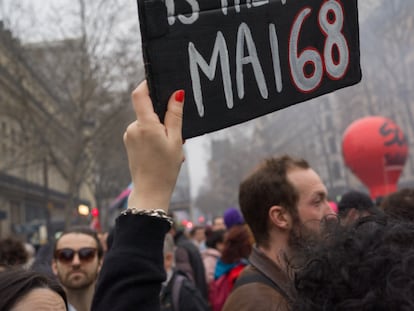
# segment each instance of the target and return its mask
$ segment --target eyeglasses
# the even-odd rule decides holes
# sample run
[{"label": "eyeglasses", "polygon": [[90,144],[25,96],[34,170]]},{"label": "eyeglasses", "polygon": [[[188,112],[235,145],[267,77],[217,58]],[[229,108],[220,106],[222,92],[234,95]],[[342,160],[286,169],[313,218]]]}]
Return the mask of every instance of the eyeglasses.
[{"label": "eyeglasses", "polygon": [[54,255],[55,259],[63,263],[64,263],[68,264],[72,262],[75,255],[76,254],[78,254],[79,260],[84,262],[88,262],[94,259],[98,250],[95,248],[86,247],[85,248],[81,248],[77,251],[69,248],[65,248],[57,250],[56,250]]}]

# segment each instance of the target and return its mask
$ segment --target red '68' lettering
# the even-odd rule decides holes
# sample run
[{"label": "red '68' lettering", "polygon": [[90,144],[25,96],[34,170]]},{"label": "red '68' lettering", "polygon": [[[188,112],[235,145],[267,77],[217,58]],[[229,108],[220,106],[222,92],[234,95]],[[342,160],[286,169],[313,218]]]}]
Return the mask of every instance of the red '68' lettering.
[{"label": "red '68' lettering", "polygon": [[[324,2],[319,11],[318,18],[319,27],[326,38],[324,46],[323,58],[318,50],[313,47],[308,47],[299,52],[298,49],[298,43],[303,24],[306,19],[312,12],[311,8],[307,7],[303,8],[298,14],[295,19],[291,30],[289,44],[289,63],[291,75],[295,86],[301,91],[305,93],[311,92],[320,86],[325,68],[327,74],[330,79],[337,80],[341,79],[345,74],[349,65],[349,48],[345,37],[342,32],[344,20],[344,12],[341,4],[339,0],[329,0]],[[310,73],[308,72],[310,67],[312,69]]]}]

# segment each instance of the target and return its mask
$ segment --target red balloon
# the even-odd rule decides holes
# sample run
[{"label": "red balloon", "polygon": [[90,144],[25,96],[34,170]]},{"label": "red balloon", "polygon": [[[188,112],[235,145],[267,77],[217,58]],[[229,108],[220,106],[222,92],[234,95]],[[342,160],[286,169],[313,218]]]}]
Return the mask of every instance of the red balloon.
[{"label": "red balloon", "polygon": [[386,118],[378,116],[373,116],[360,119],[352,123],[346,130],[343,136],[342,149],[345,163],[356,176],[367,186],[373,199],[384,196],[397,190],[397,183],[407,158],[408,150],[408,146],[406,137],[399,127],[392,121]]}]

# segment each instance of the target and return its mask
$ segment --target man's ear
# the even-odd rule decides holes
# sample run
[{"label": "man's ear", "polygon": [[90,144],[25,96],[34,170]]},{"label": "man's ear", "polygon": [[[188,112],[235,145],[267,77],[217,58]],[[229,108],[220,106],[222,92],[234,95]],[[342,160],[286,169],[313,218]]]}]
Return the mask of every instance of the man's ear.
[{"label": "man's ear", "polygon": [[287,230],[291,228],[292,224],[292,220],[290,215],[283,206],[275,205],[269,209],[269,214],[268,212],[270,222],[275,226],[280,229]]},{"label": "man's ear", "polygon": [[102,267],[104,258],[103,257],[99,259],[98,260],[98,271],[99,273]]},{"label": "man's ear", "polygon": [[57,276],[58,274],[57,263],[55,259],[53,259],[51,265],[52,270],[54,275]]}]

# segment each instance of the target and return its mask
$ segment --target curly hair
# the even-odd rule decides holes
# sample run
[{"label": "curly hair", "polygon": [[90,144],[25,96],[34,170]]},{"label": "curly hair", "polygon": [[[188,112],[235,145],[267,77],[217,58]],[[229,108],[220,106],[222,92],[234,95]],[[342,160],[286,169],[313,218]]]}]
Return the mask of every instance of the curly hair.
[{"label": "curly hair", "polygon": [[28,259],[28,254],[22,241],[16,238],[10,237],[0,240],[0,266],[15,266],[22,265],[26,263]]},{"label": "curly hair", "polygon": [[229,229],[225,236],[224,243],[224,247],[222,252],[221,259],[224,263],[234,263],[239,261],[244,258],[246,258],[250,255],[252,248],[253,242],[253,237],[247,225],[235,225]]},{"label": "curly hair", "polygon": [[406,222],[397,223],[378,216],[371,216],[359,220],[350,227],[336,227],[327,238],[316,247],[306,265],[295,275],[295,285],[297,292],[297,299],[293,306],[293,310],[309,311],[318,310],[363,310],[367,311],[390,310],[414,310],[414,224]]}]

